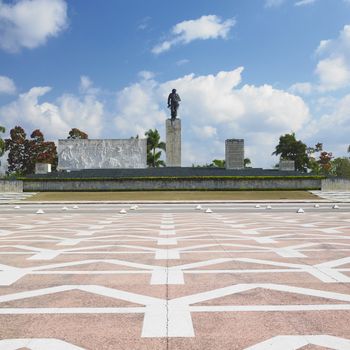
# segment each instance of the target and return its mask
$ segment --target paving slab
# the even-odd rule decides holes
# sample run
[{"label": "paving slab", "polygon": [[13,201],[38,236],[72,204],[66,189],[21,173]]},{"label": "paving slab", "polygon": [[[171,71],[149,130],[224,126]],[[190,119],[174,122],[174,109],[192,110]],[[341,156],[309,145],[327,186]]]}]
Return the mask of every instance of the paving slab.
[{"label": "paving slab", "polygon": [[305,213],[297,215],[295,203],[277,203],[269,210],[256,208],[250,203],[211,203],[213,213],[209,214],[194,209],[193,205],[175,204],[153,205],[139,204],[140,209],[119,214],[120,206],[111,204],[78,205],[80,209],[65,211],[58,204],[41,206],[45,214],[35,214],[39,207],[27,203],[24,208],[2,205],[0,211],[0,350],[35,348],[36,344],[43,344],[48,350],[60,346],[67,350],[140,349],[246,349],[253,350],[280,349],[350,349],[350,330],[347,323],[350,318],[350,203],[341,202],[337,211],[328,204],[320,211],[310,203],[305,203]]}]

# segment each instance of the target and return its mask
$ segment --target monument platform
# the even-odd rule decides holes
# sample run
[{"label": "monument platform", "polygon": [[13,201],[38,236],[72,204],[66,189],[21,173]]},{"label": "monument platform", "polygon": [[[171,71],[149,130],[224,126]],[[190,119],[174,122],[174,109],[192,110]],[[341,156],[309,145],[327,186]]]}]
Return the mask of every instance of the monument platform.
[{"label": "monument platform", "polygon": [[99,178],[105,178],[116,179],[120,178],[157,177],[221,177],[244,176],[279,176],[308,176],[308,174],[302,173],[295,171],[282,171],[273,169],[253,168],[236,169],[193,167],[165,167],[163,168],[124,169],[88,169],[73,171],[64,171],[42,174],[28,175],[28,178],[36,179],[76,179]]},{"label": "monument platform", "polygon": [[172,167],[167,168],[123,169],[95,169],[32,175],[22,180],[24,191],[32,192],[79,191],[140,191],[197,190],[201,191],[214,190],[320,190],[322,177],[289,171],[269,170],[251,168],[238,170],[234,169],[230,170],[218,168],[181,168]]}]

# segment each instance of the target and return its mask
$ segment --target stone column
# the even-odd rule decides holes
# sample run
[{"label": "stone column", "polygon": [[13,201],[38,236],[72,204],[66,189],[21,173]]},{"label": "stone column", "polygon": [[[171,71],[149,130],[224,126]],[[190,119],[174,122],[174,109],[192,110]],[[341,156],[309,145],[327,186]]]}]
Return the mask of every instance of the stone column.
[{"label": "stone column", "polygon": [[293,160],[286,160],[280,159],[279,166],[279,170],[282,171],[295,171],[295,161]]},{"label": "stone column", "polygon": [[225,142],[225,155],[226,169],[243,169],[244,167],[244,139],[227,139]]},{"label": "stone column", "polygon": [[35,166],[35,174],[46,174],[51,172],[51,164],[45,163],[36,163]]},{"label": "stone column", "polygon": [[172,121],[171,119],[167,119],[166,122],[166,167],[181,167],[181,119],[176,119]]}]

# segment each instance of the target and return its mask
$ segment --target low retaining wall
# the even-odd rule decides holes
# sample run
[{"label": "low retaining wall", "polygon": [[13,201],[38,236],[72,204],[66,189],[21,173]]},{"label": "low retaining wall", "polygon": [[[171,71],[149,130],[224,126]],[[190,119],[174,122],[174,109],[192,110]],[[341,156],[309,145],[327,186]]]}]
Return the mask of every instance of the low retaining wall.
[{"label": "low retaining wall", "polygon": [[350,179],[333,178],[329,178],[327,179],[323,179],[321,189],[322,187],[322,191],[326,191],[330,192],[335,191],[350,191]]},{"label": "low retaining wall", "polygon": [[21,181],[0,180],[0,192],[23,192],[23,182]]},{"label": "low retaining wall", "polygon": [[63,181],[57,180],[28,180],[24,181],[24,190],[32,192],[54,191],[128,191],[151,190],[301,190],[310,189],[317,190],[321,189],[321,179],[304,177],[295,179],[281,178],[275,179],[271,178],[267,179],[225,179],[221,178],[217,179],[145,179],[122,179],[100,180],[67,180]]}]

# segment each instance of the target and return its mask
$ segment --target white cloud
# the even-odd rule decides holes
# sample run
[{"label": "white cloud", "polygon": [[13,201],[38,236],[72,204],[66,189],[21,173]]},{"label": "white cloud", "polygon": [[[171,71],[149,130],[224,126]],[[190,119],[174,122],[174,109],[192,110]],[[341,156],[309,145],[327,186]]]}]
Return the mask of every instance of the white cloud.
[{"label": "white cloud", "polygon": [[319,87],[320,91],[324,91],[337,90],[344,87],[348,86],[350,83],[350,67],[343,56],[339,56],[337,57],[329,58],[322,60],[318,63],[315,71],[318,76],[320,81],[320,85]]},{"label": "white cloud", "polygon": [[316,2],[318,0],[300,0],[296,2],[295,5],[296,6],[304,6],[312,4]]},{"label": "white cloud", "polygon": [[315,72],[319,79],[319,84],[318,88],[321,92],[328,91],[337,90],[345,87],[350,86],[350,25],[345,25],[336,39],[328,40],[322,40],[319,45],[316,51],[317,55],[325,56],[318,63]]},{"label": "white cloud", "polygon": [[190,60],[186,59],[180,59],[182,60],[178,60],[176,63],[176,65],[181,66],[186,64],[190,62]]},{"label": "white cloud", "polygon": [[180,44],[184,45],[196,40],[202,40],[222,38],[227,38],[229,31],[236,23],[235,19],[228,19],[224,21],[219,17],[215,15],[206,15],[208,16],[203,16],[195,20],[189,20],[178,23],[172,29],[172,37],[155,46],[152,51],[155,55],[169,50],[172,46]]},{"label": "white cloud", "polygon": [[117,102],[117,113],[114,120],[118,133],[128,137],[138,134],[143,137],[144,132],[150,128],[156,128],[163,133],[165,120],[170,115],[166,108],[166,99],[172,88],[176,88],[182,100],[178,115],[182,120],[183,140],[184,144],[183,153],[184,163],[188,165],[208,162],[215,158],[224,158],[224,140],[228,138],[245,138],[247,147],[247,156],[252,158],[254,166],[271,166],[272,161],[271,155],[280,135],[292,131],[300,131],[308,122],[310,117],[308,108],[301,98],[285,91],[275,89],[269,85],[256,86],[250,85],[239,86],[241,82],[243,67],[230,71],[222,71],[215,75],[196,76],[192,74],[181,77],[175,80],[160,83],[156,81],[142,81],[129,86],[118,93]]},{"label": "white cloud", "polygon": [[148,16],[145,17],[141,20],[139,26],[138,24],[138,29],[141,30],[145,30],[149,28],[150,22],[152,18]]},{"label": "white cloud", "polygon": [[302,82],[304,83],[296,83],[292,85],[289,89],[290,92],[294,94],[308,95],[313,91],[313,87],[311,83],[307,82]]},{"label": "white cloud", "polygon": [[[302,132],[301,136],[313,141],[313,143],[320,142],[326,143],[328,150],[341,155],[345,155],[348,144],[349,146],[350,122],[350,93],[336,101],[332,99],[332,105],[329,112],[324,114],[318,119],[314,119]],[[319,102],[323,103],[326,101],[321,101]]]},{"label": "white cloud", "polygon": [[67,25],[67,5],[65,0],[21,0],[8,4],[0,0],[0,47],[4,50],[10,52],[18,52],[22,48],[27,48],[32,49],[45,44],[48,38],[57,36]]},{"label": "white cloud", "polygon": [[314,83],[306,82],[301,83],[299,82],[292,85],[289,90],[293,93],[297,93],[306,95],[312,93],[324,93],[350,87],[350,25],[345,25],[337,38],[333,39],[321,40],[315,52],[319,59],[314,72],[317,78],[317,82]]},{"label": "white cloud", "polygon": [[[288,1],[284,0],[265,0],[265,7],[269,8],[278,7],[286,3]],[[299,7],[313,4],[317,2],[319,0],[295,0],[294,5],[295,6]],[[348,0],[343,0],[346,1]]]},{"label": "white cloud", "polygon": [[266,0],[265,3],[265,7],[277,7],[282,5],[285,1],[286,0]]},{"label": "white cloud", "polygon": [[214,127],[209,125],[205,125],[200,127],[194,125],[192,128],[193,132],[197,135],[197,137],[211,138],[217,135],[217,129]]},{"label": "white cloud", "polygon": [[92,95],[96,95],[100,93],[101,92],[99,88],[94,87],[93,81],[90,78],[90,77],[84,75],[80,77],[79,93],[80,92],[81,94]]},{"label": "white cloud", "polygon": [[74,127],[80,128],[88,133],[90,137],[96,137],[100,135],[103,127],[103,116],[104,108],[102,103],[97,100],[94,95],[86,95],[79,97],[72,95],[64,94],[53,103],[49,102],[39,102],[47,93],[51,91],[51,87],[33,87],[27,92],[22,94],[14,101],[4,106],[0,107],[0,118],[8,130],[16,125],[20,125],[26,129],[28,133],[35,129],[39,128],[48,139],[66,138],[69,130]]},{"label": "white cloud", "polygon": [[0,94],[14,94],[16,91],[16,87],[13,81],[9,78],[5,76],[0,76]]},{"label": "white cloud", "polygon": [[166,114],[157,103],[160,100],[156,97],[155,82],[151,80],[144,80],[139,83],[134,84],[121,90],[117,95],[117,113],[114,120],[118,135],[125,137],[136,136],[144,137],[144,134],[149,128],[160,127],[166,118]]},{"label": "white cloud", "polygon": [[316,54],[320,54],[324,53],[328,49],[331,44],[332,40],[321,40],[319,45],[317,49],[316,50]]},{"label": "white cloud", "polygon": [[[265,7],[270,8],[274,7],[278,7],[286,3],[288,1],[286,0],[265,0]],[[317,2],[319,0],[295,0],[294,5],[297,6],[304,6],[313,4]],[[350,0],[342,0],[344,3],[349,4],[350,4]]]},{"label": "white cloud", "polygon": [[155,73],[150,71],[144,70],[143,70],[139,72],[138,75],[141,79],[146,80],[151,80],[155,77]]}]

